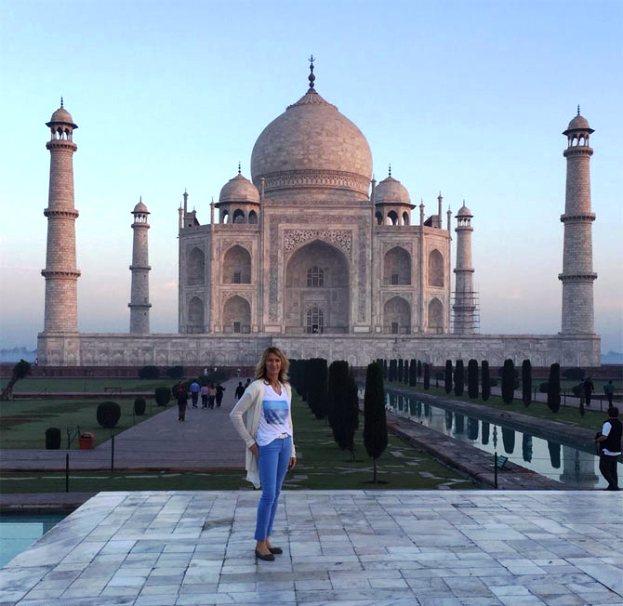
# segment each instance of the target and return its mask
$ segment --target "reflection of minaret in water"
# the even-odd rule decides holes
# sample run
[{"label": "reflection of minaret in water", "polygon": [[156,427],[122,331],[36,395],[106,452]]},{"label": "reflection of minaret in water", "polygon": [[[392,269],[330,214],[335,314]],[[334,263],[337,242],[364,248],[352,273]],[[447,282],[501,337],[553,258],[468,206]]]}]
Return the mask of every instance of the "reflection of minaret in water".
[{"label": "reflection of minaret in water", "polygon": [[563,472],[560,476],[561,481],[571,484],[576,484],[594,486],[598,480],[598,476],[595,473],[595,466],[598,459],[593,455],[565,445],[562,445],[562,454]]}]

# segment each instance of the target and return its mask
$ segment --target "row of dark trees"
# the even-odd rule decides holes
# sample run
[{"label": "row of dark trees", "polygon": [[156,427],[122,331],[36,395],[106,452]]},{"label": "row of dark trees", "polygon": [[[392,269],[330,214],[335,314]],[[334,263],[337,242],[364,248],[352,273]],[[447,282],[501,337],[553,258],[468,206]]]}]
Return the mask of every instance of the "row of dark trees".
[{"label": "row of dark trees", "polygon": [[[487,401],[491,394],[491,387],[498,385],[498,380],[490,376],[489,361],[483,361],[479,367],[477,360],[469,359],[466,370],[462,359],[458,359],[455,364],[450,360],[446,361],[444,372],[437,375],[436,379],[443,378],[445,393],[453,392],[457,396],[462,396],[465,392],[467,380],[467,396],[472,399],[477,399],[480,395],[483,401]],[[501,383],[501,397],[505,403],[510,404],[515,398],[515,391],[521,387],[521,399],[525,406],[531,405],[533,392],[532,369],[529,359],[524,360],[521,367],[521,382],[519,378],[519,372],[511,359],[507,359],[499,372]],[[413,359],[409,360],[395,359],[388,360],[376,360],[383,369],[384,378],[390,382],[404,383],[413,386],[417,385],[419,379],[423,376],[423,386],[425,390],[429,389],[431,368],[429,364]],[[547,404],[554,413],[559,411],[561,398],[560,364],[551,364],[548,382],[540,384],[540,390],[547,394]]]},{"label": "row of dark trees", "polygon": [[[304,400],[317,420],[326,419],[331,427],[333,436],[339,448],[350,453],[353,461],[355,460],[355,435],[359,425],[359,398],[357,386],[352,370],[346,361],[335,361],[329,366],[324,358],[315,358],[307,360],[290,360],[290,382]],[[386,420],[383,366],[376,361],[367,367],[364,400],[364,416],[363,441],[366,452],[373,459],[374,469],[373,483],[377,483],[377,461],[387,447],[388,439]]]}]

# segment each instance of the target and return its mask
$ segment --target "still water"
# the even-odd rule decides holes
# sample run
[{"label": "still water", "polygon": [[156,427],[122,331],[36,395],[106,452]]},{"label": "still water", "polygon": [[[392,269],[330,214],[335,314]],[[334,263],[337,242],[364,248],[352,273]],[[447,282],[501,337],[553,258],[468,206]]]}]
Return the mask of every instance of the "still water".
[{"label": "still water", "polygon": [[45,515],[4,515],[0,516],[0,567],[4,566],[17,555],[29,547],[55,525],[66,516],[47,514]]},{"label": "still water", "polygon": [[[512,428],[512,423],[502,426],[482,420],[476,416],[467,415],[424,403],[415,396],[406,396],[389,391],[386,395],[386,407],[398,416],[409,419],[460,441],[469,442],[472,446],[493,454],[496,450],[499,455],[507,456],[510,461],[572,487],[581,488],[604,488],[607,484],[599,472],[599,458],[596,453],[561,444],[552,440]],[[623,478],[623,464],[618,463],[619,478]]]}]

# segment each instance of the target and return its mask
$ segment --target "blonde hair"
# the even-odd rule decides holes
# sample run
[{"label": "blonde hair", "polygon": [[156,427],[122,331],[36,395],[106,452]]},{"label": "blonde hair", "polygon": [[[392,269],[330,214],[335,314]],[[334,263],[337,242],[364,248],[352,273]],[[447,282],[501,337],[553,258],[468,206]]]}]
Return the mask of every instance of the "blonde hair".
[{"label": "blonde hair", "polygon": [[260,379],[267,380],[267,370],[266,366],[268,355],[273,354],[279,357],[281,361],[281,366],[278,379],[282,384],[288,382],[288,377],[287,373],[289,368],[289,360],[279,348],[275,347],[268,347],[263,353],[256,367],[255,376],[256,379]]}]

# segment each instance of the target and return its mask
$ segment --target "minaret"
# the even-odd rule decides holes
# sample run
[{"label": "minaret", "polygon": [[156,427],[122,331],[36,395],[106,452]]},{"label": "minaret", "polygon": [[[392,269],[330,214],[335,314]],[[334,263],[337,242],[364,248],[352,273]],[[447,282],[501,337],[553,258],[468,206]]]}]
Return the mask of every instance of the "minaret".
[{"label": "minaret", "polygon": [[149,302],[149,272],[151,268],[148,261],[148,232],[149,228],[148,219],[149,212],[141,197],[131,214],[135,217],[132,225],[133,233],[133,244],[132,265],[128,268],[132,271],[131,285],[130,320],[130,334],[149,334],[149,310],[151,306]]},{"label": "minaret", "polygon": [[473,229],[471,225],[472,214],[463,201],[463,205],[456,214],[457,226],[455,230],[457,235],[455,275],[455,298],[453,306],[454,318],[454,334],[474,334],[476,326],[476,299],[473,284],[473,278],[474,270],[472,266],[472,235]]},{"label": "minaret", "polygon": [[592,260],[592,223],[595,219],[595,214],[591,210],[590,175],[590,158],[593,152],[589,144],[589,137],[594,131],[584,117],[580,115],[580,109],[578,105],[578,113],[571,121],[563,135],[567,136],[568,146],[563,154],[567,161],[565,212],[561,217],[564,227],[563,272],[558,275],[563,284],[562,301],[562,334],[594,334],[593,283],[597,276],[593,271]]},{"label": "minaret", "polygon": [[41,272],[45,279],[45,310],[44,333],[77,333],[77,278],[81,275],[76,266],[75,222],[79,212],[74,208],[73,153],[78,149],[73,140],[73,130],[78,128],[68,111],[64,107],[61,97],[61,106],[52,115],[46,126],[50,127],[51,137],[45,146],[51,153],[48,206],[43,212],[48,220],[46,259],[46,268]]}]

